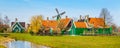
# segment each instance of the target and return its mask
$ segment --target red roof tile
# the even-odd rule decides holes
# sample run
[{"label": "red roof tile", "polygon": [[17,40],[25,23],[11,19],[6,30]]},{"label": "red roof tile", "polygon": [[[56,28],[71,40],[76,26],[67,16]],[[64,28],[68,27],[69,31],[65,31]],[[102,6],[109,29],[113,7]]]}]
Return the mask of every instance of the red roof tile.
[{"label": "red roof tile", "polygon": [[84,22],[74,22],[75,27],[78,28],[87,28],[86,23]]},{"label": "red roof tile", "polygon": [[[42,25],[46,27],[57,28],[58,23],[57,22],[56,20],[43,20],[42,23]],[[67,18],[59,20],[62,21],[64,23],[65,27],[67,26],[71,19],[70,18]]]},{"label": "red roof tile", "polygon": [[94,25],[95,28],[102,27],[104,27],[104,19],[100,18],[90,18],[89,23]]},{"label": "red roof tile", "polygon": [[57,27],[57,21],[53,20],[43,20],[42,23],[43,26],[48,27],[53,27],[51,28]]}]

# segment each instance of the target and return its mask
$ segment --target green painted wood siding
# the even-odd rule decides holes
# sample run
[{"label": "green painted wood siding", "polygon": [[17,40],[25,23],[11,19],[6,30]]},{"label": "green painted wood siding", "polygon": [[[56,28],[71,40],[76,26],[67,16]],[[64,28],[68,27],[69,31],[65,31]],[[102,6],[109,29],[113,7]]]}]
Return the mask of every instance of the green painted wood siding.
[{"label": "green painted wood siding", "polygon": [[73,24],[70,30],[69,34],[72,35],[83,35],[85,33],[83,32],[91,33],[89,32],[93,33],[94,31],[94,34],[100,35],[101,34],[112,34],[112,27],[108,28],[93,28],[92,31],[87,30],[90,28],[75,28],[75,25]]},{"label": "green painted wood siding", "polygon": [[[20,26],[19,23],[17,23],[13,26],[13,28],[12,28],[12,32],[24,32],[25,30]],[[18,27],[15,27],[17,25]],[[15,27],[15,28],[14,27]],[[13,28],[14,28],[14,29]],[[20,30],[19,29],[20,29]]]}]

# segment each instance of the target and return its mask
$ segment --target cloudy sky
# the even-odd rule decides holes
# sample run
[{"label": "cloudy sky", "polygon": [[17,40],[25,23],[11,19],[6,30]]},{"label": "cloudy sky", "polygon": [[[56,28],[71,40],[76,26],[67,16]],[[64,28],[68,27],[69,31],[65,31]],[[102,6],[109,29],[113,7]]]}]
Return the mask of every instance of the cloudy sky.
[{"label": "cloudy sky", "polygon": [[31,16],[38,15],[43,15],[45,20],[47,16],[48,17],[49,17],[51,20],[53,15],[54,16],[57,14],[55,10],[55,8],[58,8],[60,12],[66,11],[66,15],[65,13],[62,17],[64,18],[67,14],[68,17],[78,19],[80,15],[84,16],[88,14],[89,14],[90,17],[99,17],[100,12],[102,8],[107,8],[112,16],[113,16],[112,19],[113,17],[113,22],[120,26],[120,2],[119,0],[0,0],[0,13],[3,18],[6,14],[9,17],[11,21],[14,21],[16,17],[17,18],[18,18],[19,21],[26,21],[24,22],[29,23]]}]

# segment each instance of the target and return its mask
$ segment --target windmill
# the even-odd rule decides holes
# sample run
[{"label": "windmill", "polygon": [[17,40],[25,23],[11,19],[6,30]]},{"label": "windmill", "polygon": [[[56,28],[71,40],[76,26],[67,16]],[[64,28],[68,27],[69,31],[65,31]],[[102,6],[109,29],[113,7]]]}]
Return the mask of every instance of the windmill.
[{"label": "windmill", "polygon": [[57,8],[55,9],[58,15],[51,17],[53,18],[57,17],[57,19],[55,20],[57,20],[61,19],[61,15],[65,14],[65,11],[61,13],[60,14]]}]

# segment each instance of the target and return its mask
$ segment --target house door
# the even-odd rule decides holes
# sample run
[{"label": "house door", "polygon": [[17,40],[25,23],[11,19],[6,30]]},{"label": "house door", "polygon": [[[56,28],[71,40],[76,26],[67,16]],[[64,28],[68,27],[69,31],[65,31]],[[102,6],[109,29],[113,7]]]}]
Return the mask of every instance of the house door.
[{"label": "house door", "polygon": [[72,31],[71,35],[75,35],[75,29],[72,29]]},{"label": "house door", "polygon": [[16,27],[14,30],[14,32],[20,32],[20,29]]}]

